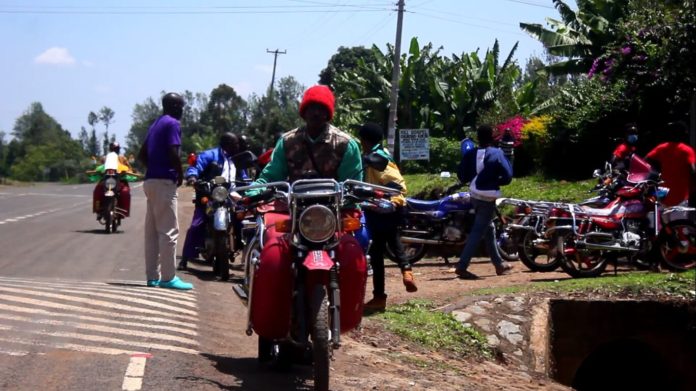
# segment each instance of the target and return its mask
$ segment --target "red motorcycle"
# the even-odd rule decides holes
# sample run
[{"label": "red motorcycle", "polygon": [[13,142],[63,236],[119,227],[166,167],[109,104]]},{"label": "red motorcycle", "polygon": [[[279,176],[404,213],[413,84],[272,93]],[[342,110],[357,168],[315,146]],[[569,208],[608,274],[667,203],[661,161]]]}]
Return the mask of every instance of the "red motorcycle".
[{"label": "red motorcycle", "polygon": [[600,275],[607,267],[608,262],[614,262],[621,257],[625,257],[631,262],[644,266],[660,261],[673,270],[686,270],[696,266],[696,225],[694,221],[696,209],[684,207],[673,207],[663,208],[660,201],[669,190],[658,186],[660,176],[650,173],[650,166],[635,156],[631,162],[631,169],[627,179],[629,184],[616,191],[617,198],[601,209],[569,204],[565,207],[552,208],[548,221],[552,227],[546,230],[547,235],[552,234],[556,241],[556,253],[561,259],[561,268],[572,277],[591,277]]},{"label": "red motorcycle", "polygon": [[274,201],[275,210],[263,212],[257,226],[256,240],[249,243],[245,251],[248,274],[242,296],[246,295],[248,310],[248,322],[247,335],[258,334],[258,357],[261,362],[270,362],[282,366],[297,362],[313,363],[315,390],[329,390],[329,365],[333,350],[340,347],[340,335],[358,326],[362,318],[367,271],[366,257],[360,245],[351,233],[361,228],[359,210],[347,208],[362,202],[375,202],[398,192],[392,189],[352,180],[340,183],[332,179],[301,179],[293,183],[279,182],[241,187],[237,191],[258,188],[267,188],[262,193],[242,199],[242,204],[255,206],[261,203]]}]

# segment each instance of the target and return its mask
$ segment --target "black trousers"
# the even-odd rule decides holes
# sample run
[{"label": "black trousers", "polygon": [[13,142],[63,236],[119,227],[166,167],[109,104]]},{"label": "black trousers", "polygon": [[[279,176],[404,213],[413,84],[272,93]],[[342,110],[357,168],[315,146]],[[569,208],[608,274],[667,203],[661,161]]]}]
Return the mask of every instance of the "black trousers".
[{"label": "black trousers", "polygon": [[380,296],[385,294],[385,279],[384,256],[387,243],[394,252],[398,261],[395,261],[402,271],[411,269],[411,265],[404,261],[404,257],[403,246],[401,242],[398,227],[403,221],[403,210],[398,208],[396,212],[383,214],[365,211],[365,218],[372,242],[369,251],[370,261],[373,271],[373,296]]}]

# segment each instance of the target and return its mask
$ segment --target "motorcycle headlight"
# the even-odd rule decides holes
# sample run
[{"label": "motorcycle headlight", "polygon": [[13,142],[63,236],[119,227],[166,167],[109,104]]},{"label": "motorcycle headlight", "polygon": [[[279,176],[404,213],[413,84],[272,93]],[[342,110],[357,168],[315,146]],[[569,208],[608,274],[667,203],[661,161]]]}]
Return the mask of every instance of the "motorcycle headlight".
[{"label": "motorcycle headlight", "polygon": [[214,188],[211,195],[214,200],[220,202],[224,202],[227,197],[229,193],[228,190],[223,187],[219,186],[215,188]]},{"label": "motorcycle headlight", "polygon": [[299,225],[300,234],[309,241],[317,243],[326,241],[334,235],[337,223],[335,214],[327,207],[322,205],[312,205],[300,214]]},{"label": "motorcycle headlight", "polygon": [[104,181],[104,186],[108,189],[114,189],[117,185],[117,180],[111,176]]}]

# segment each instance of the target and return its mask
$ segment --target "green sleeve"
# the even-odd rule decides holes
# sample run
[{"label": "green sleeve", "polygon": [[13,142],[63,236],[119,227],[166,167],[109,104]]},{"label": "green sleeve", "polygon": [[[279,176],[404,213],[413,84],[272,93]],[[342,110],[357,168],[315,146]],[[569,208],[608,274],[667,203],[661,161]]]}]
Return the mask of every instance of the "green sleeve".
[{"label": "green sleeve", "polygon": [[283,181],[287,180],[288,172],[288,167],[285,159],[284,144],[283,140],[281,137],[276,144],[272,154],[270,162],[266,165],[257,179],[252,184],[260,184],[278,181]]},{"label": "green sleeve", "polygon": [[337,172],[338,181],[342,181],[349,179],[362,180],[363,175],[362,166],[362,160],[360,150],[360,148],[355,140],[351,139]]}]

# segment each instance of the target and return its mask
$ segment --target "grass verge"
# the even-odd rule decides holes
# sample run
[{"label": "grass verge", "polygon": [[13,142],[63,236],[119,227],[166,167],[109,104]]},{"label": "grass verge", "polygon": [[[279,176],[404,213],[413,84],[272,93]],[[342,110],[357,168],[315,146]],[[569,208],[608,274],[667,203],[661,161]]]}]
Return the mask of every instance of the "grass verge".
[{"label": "grass verge", "polygon": [[434,310],[434,306],[431,302],[422,300],[413,300],[404,304],[388,307],[386,311],[375,318],[383,320],[387,330],[407,340],[429,349],[440,351],[447,351],[460,356],[469,356],[489,358],[493,356],[484,336],[474,329],[464,326],[451,315],[438,310]]},{"label": "grass verge", "polygon": [[638,295],[663,295],[688,298],[693,298],[696,294],[696,271],[692,270],[684,273],[660,273],[632,272],[616,275],[606,275],[594,278],[580,279],[569,279],[553,281],[535,282],[530,284],[493,288],[486,288],[470,292],[469,295],[492,295],[511,294],[529,292],[574,293],[619,294],[619,293],[633,296]]}]

